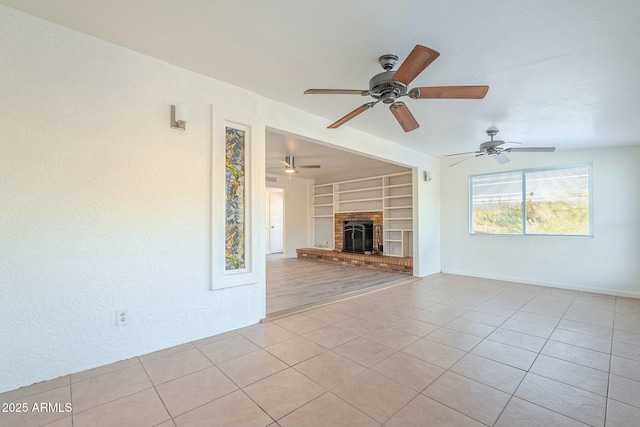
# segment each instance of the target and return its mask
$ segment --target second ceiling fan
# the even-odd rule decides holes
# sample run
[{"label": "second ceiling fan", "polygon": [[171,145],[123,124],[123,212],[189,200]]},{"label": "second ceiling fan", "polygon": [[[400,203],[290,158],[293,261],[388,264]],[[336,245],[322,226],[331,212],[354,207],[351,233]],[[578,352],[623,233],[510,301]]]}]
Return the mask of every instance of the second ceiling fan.
[{"label": "second ceiling fan", "polygon": [[480,145],[478,151],[450,154],[444,155],[447,156],[472,155],[448,166],[454,166],[467,160],[476,157],[487,155],[494,158],[499,164],[504,164],[510,162],[510,159],[503,153],[520,152],[554,152],[556,147],[513,147],[509,145],[519,145],[519,142],[506,142],[502,140],[494,140],[495,135],[500,131],[497,127],[492,126],[486,130],[486,134],[492,139],[481,144]]},{"label": "second ceiling fan", "polygon": [[289,174],[298,173],[298,168],[303,168],[301,169],[308,168],[321,168],[321,166],[319,165],[302,165],[296,166],[295,164],[295,160],[293,156],[286,156],[284,161],[280,161],[285,167],[285,172]]},{"label": "second ceiling fan", "polygon": [[371,78],[368,90],[334,89],[307,89],[304,94],[348,94],[366,96],[371,96],[374,100],[359,107],[332,124],[327,128],[337,128],[363,112],[373,107],[381,101],[385,104],[389,104],[389,108],[405,132],[417,129],[419,125],[406,104],[397,99],[404,96],[414,99],[433,99],[437,98],[454,99],[483,99],[489,89],[487,85],[475,86],[455,86],[421,87],[408,88],[409,84],[440,55],[437,51],[421,45],[416,45],[409,55],[396,71],[392,71],[398,60],[398,56],[391,54],[382,55],[378,61],[385,71]]}]

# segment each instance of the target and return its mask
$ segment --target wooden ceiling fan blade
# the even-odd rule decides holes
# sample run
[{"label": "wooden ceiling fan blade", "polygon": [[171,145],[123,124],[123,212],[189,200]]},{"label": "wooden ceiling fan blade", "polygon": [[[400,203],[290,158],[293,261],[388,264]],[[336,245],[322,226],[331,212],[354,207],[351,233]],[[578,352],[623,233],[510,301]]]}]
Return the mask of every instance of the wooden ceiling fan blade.
[{"label": "wooden ceiling fan blade", "polygon": [[480,99],[484,98],[488,91],[489,86],[484,85],[482,86],[450,86],[428,87],[421,87],[410,89],[409,96],[414,99]]},{"label": "wooden ceiling fan blade", "polygon": [[297,168],[321,168],[321,165],[300,165],[302,166],[297,166]]},{"label": "wooden ceiling fan blade", "polygon": [[361,90],[339,89],[309,89],[304,92],[304,94],[347,94],[360,95],[365,96],[369,94],[369,90]]},{"label": "wooden ceiling fan blade", "polygon": [[408,132],[416,129],[420,126],[404,102],[396,102],[391,104],[389,108],[405,132]]},{"label": "wooden ceiling fan blade", "polygon": [[508,148],[503,151],[514,152],[554,152],[556,148],[554,147],[511,147],[513,148]]},{"label": "wooden ceiling fan blade", "polygon": [[363,105],[354,110],[332,124],[327,127],[333,129],[338,127],[342,125],[368,109],[373,107],[377,102],[371,102]]},{"label": "wooden ceiling fan blade", "polygon": [[416,45],[408,56],[395,73],[392,80],[408,85],[412,81],[428,66],[440,55],[438,52],[422,45]]}]

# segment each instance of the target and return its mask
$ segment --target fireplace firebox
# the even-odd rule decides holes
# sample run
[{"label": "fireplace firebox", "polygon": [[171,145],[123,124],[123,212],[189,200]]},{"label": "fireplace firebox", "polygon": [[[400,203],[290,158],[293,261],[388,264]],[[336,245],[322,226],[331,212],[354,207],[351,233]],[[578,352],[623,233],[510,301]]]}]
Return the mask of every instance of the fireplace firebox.
[{"label": "fireplace firebox", "polygon": [[343,252],[358,253],[364,253],[373,250],[373,221],[344,221],[343,248]]}]

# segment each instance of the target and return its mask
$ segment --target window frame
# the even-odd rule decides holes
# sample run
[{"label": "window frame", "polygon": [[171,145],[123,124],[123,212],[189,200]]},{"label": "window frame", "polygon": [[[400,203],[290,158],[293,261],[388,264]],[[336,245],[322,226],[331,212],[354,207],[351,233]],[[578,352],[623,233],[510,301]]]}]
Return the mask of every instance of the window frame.
[{"label": "window frame", "polygon": [[[509,170],[503,171],[472,175],[469,176],[469,207],[468,211],[469,231],[469,235],[494,236],[551,236],[574,237],[594,237],[593,212],[593,166],[592,162],[584,162],[582,163],[560,166]],[[526,187],[527,183],[526,175],[530,173],[569,169],[581,168],[586,167],[588,172],[588,192],[589,198],[588,203],[589,215],[589,230],[588,234],[569,234],[547,233],[527,233],[527,211],[526,207],[527,195]],[[520,201],[522,212],[522,228],[520,233],[482,233],[474,232],[473,178],[495,175],[518,172],[521,174],[521,201]]]}]

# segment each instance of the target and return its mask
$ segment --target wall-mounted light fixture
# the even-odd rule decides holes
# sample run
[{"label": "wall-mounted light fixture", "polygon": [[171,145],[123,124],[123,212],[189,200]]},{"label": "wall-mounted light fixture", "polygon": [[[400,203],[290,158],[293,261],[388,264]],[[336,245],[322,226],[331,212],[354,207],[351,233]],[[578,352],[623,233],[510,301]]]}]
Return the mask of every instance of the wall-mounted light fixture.
[{"label": "wall-mounted light fixture", "polygon": [[423,171],[423,180],[426,181],[431,181],[432,179],[431,172],[429,171]]},{"label": "wall-mounted light fixture", "polygon": [[178,104],[174,105],[171,105],[171,113],[170,122],[171,128],[178,130],[185,131],[186,127],[186,123],[188,119],[188,111],[185,104]]}]

